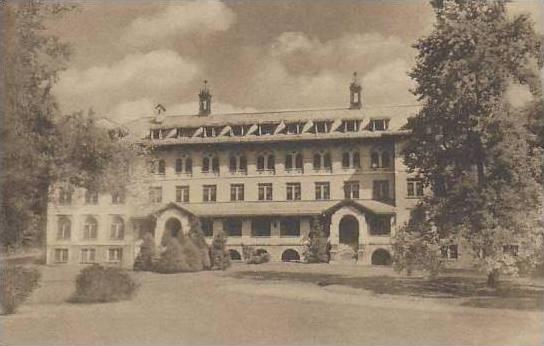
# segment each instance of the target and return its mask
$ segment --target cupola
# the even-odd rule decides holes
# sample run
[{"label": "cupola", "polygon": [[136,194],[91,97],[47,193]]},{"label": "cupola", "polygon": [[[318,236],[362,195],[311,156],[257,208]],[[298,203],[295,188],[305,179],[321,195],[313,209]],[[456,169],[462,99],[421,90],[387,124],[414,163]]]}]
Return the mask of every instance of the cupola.
[{"label": "cupola", "polygon": [[361,96],[361,94],[362,88],[360,84],[357,76],[357,72],[353,72],[353,80],[351,84],[350,85],[350,109],[360,109],[362,105]]},{"label": "cupola", "polygon": [[207,80],[204,80],[204,84],[202,88],[199,93],[199,115],[204,116],[210,115],[211,113],[211,100],[212,96],[207,86]]}]

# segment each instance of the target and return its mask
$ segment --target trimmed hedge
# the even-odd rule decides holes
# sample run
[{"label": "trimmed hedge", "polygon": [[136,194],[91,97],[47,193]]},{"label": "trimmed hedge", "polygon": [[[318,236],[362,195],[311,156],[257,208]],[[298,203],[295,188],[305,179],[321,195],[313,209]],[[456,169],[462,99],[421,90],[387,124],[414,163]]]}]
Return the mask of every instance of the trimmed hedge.
[{"label": "trimmed hedge", "polygon": [[21,266],[7,264],[3,264],[0,269],[0,304],[2,308],[2,314],[12,314],[16,312],[18,306],[22,303],[29,297],[33,290],[39,286],[40,274],[38,270],[34,268],[29,268]]},{"label": "trimmed hedge", "polygon": [[81,270],[76,279],[75,283],[76,289],[69,301],[73,303],[100,303],[131,299],[138,286],[132,279],[127,271],[116,267],[105,267],[95,264]]}]

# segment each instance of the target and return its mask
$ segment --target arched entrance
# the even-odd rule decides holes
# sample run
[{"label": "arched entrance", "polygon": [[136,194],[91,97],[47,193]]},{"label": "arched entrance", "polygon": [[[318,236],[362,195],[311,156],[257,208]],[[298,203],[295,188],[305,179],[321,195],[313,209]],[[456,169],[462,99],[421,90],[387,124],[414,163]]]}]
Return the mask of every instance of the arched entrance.
[{"label": "arched entrance", "polygon": [[300,260],[300,256],[298,252],[296,250],[290,249],[286,249],[282,254],[282,261],[285,262],[299,261]]},{"label": "arched entrance", "polygon": [[229,255],[231,260],[235,261],[239,261],[243,258],[241,258],[241,254],[236,250],[232,249],[229,249]]},{"label": "arched entrance", "polygon": [[374,251],[372,255],[371,260],[372,265],[391,265],[392,263],[392,259],[390,253],[386,250],[382,249],[378,249]]},{"label": "arched entrance", "polygon": [[359,223],[355,217],[351,215],[345,215],[341,220],[339,224],[339,243],[347,245],[351,247],[354,251],[358,251],[359,237]]},{"label": "arched entrance", "polygon": [[165,224],[166,235],[167,234],[172,237],[178,237],[182,228],[182,226],[180,220],[174,217],[170,218],[169,218]]}]

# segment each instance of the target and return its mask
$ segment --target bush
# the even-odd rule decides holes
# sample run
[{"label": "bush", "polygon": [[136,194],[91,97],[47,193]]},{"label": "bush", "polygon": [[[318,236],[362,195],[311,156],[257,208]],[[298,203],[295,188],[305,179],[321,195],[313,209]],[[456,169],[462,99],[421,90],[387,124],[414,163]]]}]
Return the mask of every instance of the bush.
[{"label": "bush", "polygon": [[266,263],[270,261],[270,256],[267,251],[261,250],[263,251],[256,250],[252,247],[244,245],[242,245],[243,258],[245,263],[248,264],[261,264]]},{"label": "bush", "polygon": [[17,307],[29,297],[33,290],[39,286],[40,272],[34,268],[26,268],[21,266],[7,265],[3,265],[0,269],[0,285],[1,289],[0,294],[0,302],[2,309],[2,314],[12,314],[16,312]]},{"label": "bush", "polygon": [[231,264],[230,260],[230,256],[226,248],[226,244],[227,240],[226,236],[224,232],[219,232],[215,234],[212,242],[211,251],[212,269],[217,270],[226,270]]},{"label": "bush", "polygon": [[166,247],[164,251],[161,254],[160,258],[154,267],[154,271],[161,273],[174,273],[199,271],[203,269],[203,266],[201,253],[191,240],[191,239],[179,234],[176,238],[172,237],[165,239]]},{"label": "bush", "polygon": [[138,286],[132,279],[127,271],[116,267],[105,267],[95,264],[81,270],[77,277],[75,282],[76,288],[75,292],[68,301],[75,303],[96,303],[109,302],[130,299],[135,292]]},{"label": "bush", "polygon": [[330,248],[327,237],[326,237],[323,229],[322,220],[318,217],[313,217],[311,224],[311,229],[309,234],[309,238],[307,242],[303,251],[303,258],[306,263],[328,263],[330,259]]},{"label": "bush", "polygon": [[150,233],[146,233],[144,236],[143,242],[140,248],[138,255],[135,260],[133,269],[136,271],[149,271],[153,270],[154,265],[153,261],[155,254],[155,243],[153,235]]},{"label": "bush", "polygon": [[212,265],[210,257],[210,248],[206,242],[204,234],[202,230],[200,222],[198,218],[194,218],[191,223],[190,231],[189,232],[189,236],[192,241],[198,249],[200,253],[202,264],[204,269],[211,269]]}]

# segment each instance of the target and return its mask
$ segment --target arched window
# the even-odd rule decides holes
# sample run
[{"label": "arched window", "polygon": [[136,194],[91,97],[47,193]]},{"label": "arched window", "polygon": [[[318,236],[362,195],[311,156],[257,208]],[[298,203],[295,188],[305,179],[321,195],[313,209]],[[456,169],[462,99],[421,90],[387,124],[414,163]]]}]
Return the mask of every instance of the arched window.
[{"label": "arched window", "polygon": [[330,153],[326,152],[319,152],[314,154],[313,159],[313,164],[314,170],[319,170],[323,169],[325,170],[329,170],[332,168],[331,159]]},{"label": "arched window", "polygon": [[71,236],[71,222],[69,218],[65,216],[61,216],[58,220],[58,228],[57,239],[60,240],[69,240]]},{"label": "arched window", "polygon": [[85,192],[85,204],[94,204],[94,205],[98,204],[98,195],[97,191],[87,189]]},{"label": "arched window", "polygon": [[378,148],[374,148],[371,152],[371,168],[375,169],[380,168],[390,168],[392,161],[392,155],[390,151],[388,149],[379,147]]},{"label": "arched window", "polygon": [[116,240],[122,240],[124,237],[124,222],[122,218],[121,217],[116,215],[117,216],[114,216],[112,221],[111,226],[110,238]]},{"label": "arched window", "polygon": [[342,167],[345,168],[349,168],[350,166],[350,153],[348,152],[344,152],[342,155]]},{"label": "arched window", "polygon": [[193,168],[192,159],[189,157],[188,157],[185,162],[185,172],[189,174],[193,173],[192,172],[192,166]]},{"label": "arched window", "polygon": [[330,169],[332,168],[332,164],[331,155],[330,153],[325,153],[324,156],[324,168],[326,169]]},{"label": "arched window", "polygon": [[217,156],[214,156],[212,159],[212,170],[214,173],[218,173],[219,171],[219,160]]},{"label": "arched window", "polygon": [[321,154],[319,153],[315,153],[313,157],[313,166],[314,170],[320,170],[321,168]]},{"label": "arched window", "polygon": [[372,152],[371,155],[371,168],[378,168],[379,166],[379,154],[376,152]]},{"label": "arched window", "polygon": [[296,154],[295,167],[297,169],[303,169],[303,157],[301,153],[297,153],[299,154]]},{"label": "arched window", "polygon": [[265,157],[263,155],[259,155],[257,158],[257,170],[262,171],[265,169]]},{"label": "arched window", "polygon": [[342,167],[346,169],[348,168],[352,168],[356,169],[360,168],[360,153],[356,150],[350,149],[345,151],[344,151],[342,155]]},{"label": "arched window", "polygon": [[177,158],[179,159],[176,159],[176,162],[175,167],[176,173],[182,173],[183,169],[183,160],[181,158]]},{"label": "arched window", "polygon": [[353,152],[352,155],[353,168],[360,168],[360,156],[359,152]]},{"label": "arched window", "polygon": [[229,171],[232,173],[236,172],[240,172],[245,173],[247,170],[247,160],[245,156],[240,154],[232,154],[229,159]]},{"label": "arched window", "polygon": [[231,156],[229,162],[229,168],[230,172],[236,172],[237,170],[237,157],[235,156]]},{"label": "arched window", "polygon": [[209,172],[210,168],[210,158],[206,156],[203,158],[202,165],[202,172]]},{"label": "arched window", "polygon": [[386,168],[390,167],[391,162],[390,161],[390,156],[388,151],[383,151],[382,154],[382,167]]},{"label": "arched window", "polygon": [[165,174],[165,161],[163,160],[159,160],[158,163],[158,173],[161,174]]},{"label": "arched window", "polygon": [[93,217],[92,216],[88,216],[85,221],[84,223],[83,234],[83,239],[88,240],[97,238],[98,224],[97,220]]},{"label": "arched window", "polygon": [[274,170],[275,168],[275,158],[273,154],[269,154],[267,158],[267,169],[270,170]]}]

